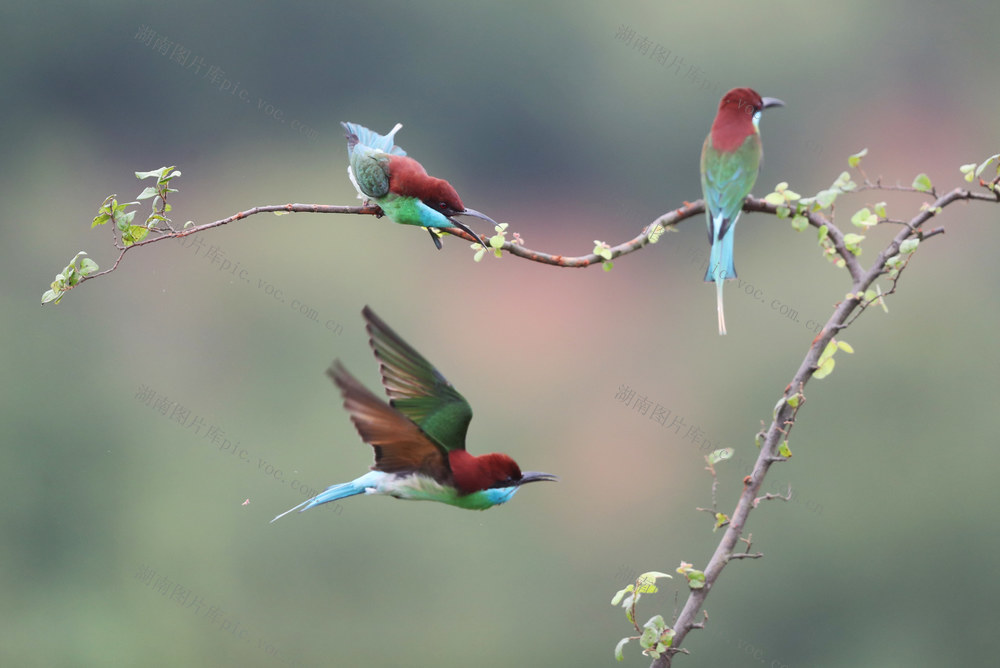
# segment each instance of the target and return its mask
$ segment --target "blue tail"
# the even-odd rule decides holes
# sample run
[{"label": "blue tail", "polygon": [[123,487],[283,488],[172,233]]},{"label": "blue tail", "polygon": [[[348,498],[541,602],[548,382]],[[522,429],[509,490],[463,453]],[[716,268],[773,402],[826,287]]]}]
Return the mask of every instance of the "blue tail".
[{"label": "blue tail", "polygon": [[280,514],[270,521],[273,522],[296,510],[303,512],[315,506],[340,499],[364,493],[369,488],[375,486],[378,480],[386,475],[383,471],[372,471],[350,482],[330,486],[327,490],[304,502]]},{"label": "blue tail", "polygon": [[387,135],[381,135],[358,124],[347,122],[340,123],[345,129],[350,152],[359,144],[389,154],[405,156],[405,151],[394,143],[394,134],[403,127],[398,122]]},{"label": "blue tail", "polygon": [[723,301],[723,287],[725,279],[732,279],[737,277],[734,264],[733,249],[735,222],[735,218],[721,239],[713,236],[708,266],[704,281],[709,282],[715,282],[717,287],[717,307],[719,335],[726,335]]},{"label": "blue tail", "polygon": [[708,266],[704,280],[708,282],[718,282],[723,280],[736,278],[737,274],[735,269],[733,249],[735,224],[729,227],[721,241],[715,237],[712,243]]}]

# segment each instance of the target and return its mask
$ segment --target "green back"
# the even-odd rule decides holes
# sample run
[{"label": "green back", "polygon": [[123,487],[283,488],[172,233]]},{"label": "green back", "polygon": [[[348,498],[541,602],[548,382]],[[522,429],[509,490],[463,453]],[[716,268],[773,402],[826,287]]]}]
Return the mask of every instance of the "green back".
[{"label": "green back", "polygon": [[721,213],[722,223],[717,229],[716,238],[721,239],[738,217],[745,199],[753,187],[758,176],[762,152],[760,136],[755,132],[747,138],[736,151],[728,152],[716,150],[711,144],[711,134],[706,138],[703,148],[701,163],[701,175],[703,192],[705,196],[708,216],[710,221],[718,220]]}]

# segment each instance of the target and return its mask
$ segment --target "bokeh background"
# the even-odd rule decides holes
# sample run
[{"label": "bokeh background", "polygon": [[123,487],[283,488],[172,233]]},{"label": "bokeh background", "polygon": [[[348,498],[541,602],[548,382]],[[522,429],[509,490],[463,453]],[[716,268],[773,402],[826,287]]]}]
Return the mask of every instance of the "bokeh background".
[{"label": "bokeh background", "polygon": [[[402,121],[398,142],[435,174],[450,179],[467,204],[511,225],[533,249],[575,255],[630,238],[657,215],[700,196],[696,163],[721,92],[743,84],[787,102],[762,120],[766,159],[756,195],[785,180],[805,195],[828,186],[862,147],[868,174],[905,184],[924,171],[941,190],[964,184],[957,167],[998,152],[997,3],[643,2],[169,3],[5,3],[0,10],[0,121],[2,449],[0,453],[0,663],[6,666],[212,665],[391,666],[611,666],[613,646],[631,628],[609,598],[639,572],[705,564],[719,537],[697,507],[711,504],[704,445],[735,447],[736,460],[720,467],[719,509],[730,511],[756,450],[753,439],[834,304],[849,289],[845,274],[822,259],[813,232],[798,233],[772,216],[746,215],[736,234],[740,279],[725,290],[730,336],[717,337],[714,288],[701,281],[707,249],[703,220],[689,220],[655,246],[619,260],[612,271],[557,269],[510,257],[474,263],[468,244],[452,238],[437,253],[424,232],[365,217],[322,215],[256,216],[182,242],[164,242],[129,254],[115,273],[75,289],[57,306],[39,307],[41,293],[78,249],[108,267],[115,257],[108,231],[89,224],[107,194],[130,200],[143,188],[132,172],[178,165],[173,220],[208,222],[256,205],[301,202],[355,204],[339,120],[352,120],[383,131]],[[844,336],[857,352],[839,355],[834,375],[811,384],[791,445],[795,458],[773,470],[765,488],[794,498],[763,505],[747,527],[764,559],[733,564],[708,600],[709,628],[689,637],[683,665],[846,666],[981,665],[995,659],[998,538],[992,522],[997,496],[997,205],[948,207],[940,218],[948,230],[918,251],[886,313],[869,311]],[[359,311],[371,306],[440,368],[475,407],[469,450],[510,452],[525,468],[556,472],[562,482],[524,488],[509,505],[482,513],[382,498],[358,498],[267,523],[314,491],[363,473],[371,461],[323,371],[338,356],[370,387],[378,386]],[[884,198],[897,218],[910,218],[922,199],[866,192],[838,204],[838,221]],[[684,596],[670,583],[640,605],[639,617],[671,616]],[[866,263],[894,230],[877,229],[864,245]],[[646,665],[634,643],[625,649],[627,665]]]}]

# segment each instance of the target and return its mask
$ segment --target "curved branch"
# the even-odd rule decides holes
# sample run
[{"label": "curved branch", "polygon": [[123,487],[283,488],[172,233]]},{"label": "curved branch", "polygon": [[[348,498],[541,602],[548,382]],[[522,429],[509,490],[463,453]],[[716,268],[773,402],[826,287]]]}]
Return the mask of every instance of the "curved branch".
[{"label": "curved branch", "polygon": [[[76,285],[67,287],[67,291],[88,281],[108,274],[116,270],[127,252],[133,249],[169,239],[179,238],[218,227],[262,213],[322,213],[372,215],[380,217],[384,214],[378,206],[343,206],[291,203],[282,205],[265,205],[252,208],[212,222],[179,230],[169,230],[155,229],[151,231],[158,234],[124,247],[118,246],[120,253],[110,268],[83,277]],[[665,229],[675,226],[687,219],[704,213],[704,202],[699,199],[663,214],[643,228],[636,237],[609,248],[612,259],[635,252],[650,244],[650,232],[657,225]],[[514,256],[548,265],[569,268],[583,268],[605,262],[607,258],[591,253],[579,256],[568,256],[530,249],[519,243],[505,241],[500,249]],[[803,213],[813,227],[827,226],[836,251],[844,260],[848,269],[855,281],[859,280],[861,271],[855,256],[846,249],[843,233],[820,213]],[[777,215],[779,207],[762,200],[747,196],[742,210]],[[457,228],[446,228],[441,231],[477,244],[478,239]]]},{"label": "curved branch", "polygon": [[383,212],[377,207],[340,206],[290,203],[283,205],[271,205],[259,206],[237,213],[225,218],[201,225],[189,227],[181,230],[152,230],[161,233],[157,236],[150,237],[127,246],[121,247],[119,255],[110,268],[85,276],[75,286],[68,286],[67,291],[88,281],[113,272],[118,266],[126,253],[132,249],[148,245],[168,239],[176,239],[217,227],[260,213],[272,212],[277,213],[337,213],[371,215],[381,216]]},{"label": "curved branch", "polygon": [[[816,371],[819,358],[833,336],[849,325],[848,319],[855,310],[867,306],[856,296],[839,303],[819,334],[814,338],[803,360],[782,395],[774,417],[767,431],[752,472],[744,480],[744,487],[724,534],[705,569],[705,586],[701,589],[692,589],[674,625],[675,634],[672,649],[680,652],[680,645],[690,631],[701,626],[696,620],[712,587],[727,564],[736,557],[734,550],[742,534],[771,464],[787,460],[777,454],[780,444],[787,439],[794,424],[800,403],[795,407],[788,403],[789,398],[801,392]],[[864,292],[887,270],[886,261],[898,253],[901,243],[910,237],[925,238],[938,234],[936,229],[925,235],[920,228],[935,215],[937,210],[958,201],[969,200],[997,202],[996,198],[957,188],[936,199],[932,206],[913,217],[909,222],[878,255],[870,268],[854,278],[853,293],[857,295]],[[663,668],[671,665],[673,654],[668,653],[653,661],[652,668]]]}]

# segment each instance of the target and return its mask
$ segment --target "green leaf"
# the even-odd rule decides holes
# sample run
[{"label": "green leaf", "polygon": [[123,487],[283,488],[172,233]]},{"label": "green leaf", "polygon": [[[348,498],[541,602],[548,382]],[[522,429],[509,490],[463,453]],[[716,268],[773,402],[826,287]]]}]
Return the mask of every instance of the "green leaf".
[{"label": "green leaf", "polygon": [[613,262],[609,260],[602,263],[603,270],[606,272],[610,271],[613,267]]},{"label": "green leaf", "polygon": [[99,213],[93,220],[92,224],[92,228],[104,224],[111,219],[110,215],[106,213]]},{"label": "green leaf", "polygon": [[851,345],[844,341],[837,341],[837,347],[845,352],[849,354],[853,354],[854,350]]},{"label": "green leaf", "polygon": [[80,272],[84,277],[98,270],[98,266],[96,262],[89,258],[83,258],[80,263]]},{"label": "green leaf", "polygon": [[657,632],[657,636],[664,631],[667,627],[666,623],[662,615],[657,614],[649,619],[644,625],[644,628],[652,628]]},{"label": "green leaf", "polygon": [[626,594],[632,591],[634,585],[630,585],[625,588],[618,591],[613,598],[611,602],[612,605],[615,606],[619,605]]},{"label": "green leaf", "polygon": [[796,230],[801,232],[805,230],[808,226],[808,220],[805,216],[797,215],[792,218],[791,222],[791,226]]},{"label": "green leaf", "polygon": [[659,223],[655,223],[650,231],[647,236],[649,243],[653,244],[657,243],[660,238],[666,229]]},{"label": "green leaf", "polygon": [[851,219],[852,224],[858,227],[867,228],[874,226],[878,223],[878,218],[869,208],[865,207],[854,214]]},{"label": "green leaf", "polygon": [[54,301],[58,303],[64,293],[64,292],[51,289],[42,294],[41,304],[45,304]]},{"label": "green leaf", "polygon": [[709,454],[708,457],[711,464],[713,464],[730,459],[734,453],[734,449],[730,447],[716,450]]},{"label": "green leaf", "polygon": [[474,256],[474,261],[479,262],[481,261],[486,251],[486,249],[479,244],[477,243],[472,245],[474,248],[479,247]]},{"label": "green leaf", "polygon": [[860,163],[862,158],[867,155],[869,149],[865,148],[858,152],[848,157],[849,166],[853,168],[857,167]]},{"label": "green leaf", "polygon": [[692,571],[692,572],[688,580],[688,585],[690,589],[700,589],[705,587],[705,576],[703,572],[699,571]]},{"label": "green leaf", "polygon": [[623,651],[623,647],[629,642],[630,638],[628,637],[623,637],[617,644],[614,651],[614,655],[616,660],[620,662],[624,660]]},{"label": "green leaf", "polygon": [[821,242],[825,240],[828,236],[829,231],[828,226],[824,224],[818,228],[818,240]]},{"label": "green leaf", "polygon": [[857,187],[855,182],[852,181],[849,173],[845,171],[841,173],[841,174],[831,187],[831,189],[843,192],[848,192],[852,191]]},{"label": "green leaf", "polygon": [[912,187],[923,192],[931,192],[933,188],[931,181],[925,173],[919,173],[912,183]]},{"label": "green leaf", "polygon": [[647,626],[645,626],[639,640],[640,645],[646,650],[648,650],[655,647],[659,640],[659,632],[654,628]]},{"label": "green leaf", "polygon": [[975,177],[975,172],[977,165],[976,163],[971,163],[960,166],[960,172],[963,174],[966,181],[971,183]]},{"label": "green leaf", "polygon": [[844,242],[847,249],[855,255],[860,255],[861,251],[860,244],[865,238],[865,236],[852,233],[844,235]]},{"label": "green leaf", "polygon": [[[975,174],[976,177],[980,177],[982,173],[988,165],[995,161],[1000,160],[1000,154],[995,154],[988,158],[976,169]],[[998,163],[998,172],[1000,172],[1000,163]]]},{"label": "green leaf", "polygon": [[879,202],[874,205],[874,211],[876,215],[880,218],[887,218],[886,202],[882,201],[884,202]]},{"label": "green leaf", "polygon": [[135,172],[136,178],[141,180],[154,177],[158,179],[162,176],[163,170],[168,169],[165,167],[159,168],[161,169],[151,171],[143,172]]},{"label": "green leaf", "polygon": [[840,191],[833,189],[828,189],[819,192],[816,196],[816,203],[819,209],[825,209],[830,207],[835,201]]},{"label": "green leaf", "polygon": [[126,246],[128,246],[143,240],[147,235],[149,231],[146,227],[143,226],[129,225],[122,235],[123,241]]},{"label": "green leaf", "polygon": [[818,360],[817,364],[822,365],[826,359],[833,357],[837,350],[837,346],[835,341],[831,340],[826,345],[823,352]]},{"label": "green leaf", "polygon": [[821,364],[814,374],[814,378],[818,379],[822,379],[828,376],[833,370],[835,365],[835,361],[833,357],[829,357]]},{"label": "green leaf", "polygon": [[137,196],[137,200],[141,200],[149,198],[158,196],[158,190],[154,187],[147,187]]},{"label": "green leaf", "polygon": [[114,217],[117,228],[124,233],[134,218],[136,212],[132,211],[121,213],[119,209]]},{"label": "green leaf", "polygon": [[765,196],[765,201],[769,204],[777,206],[785,204],[786,200],[783,194],[779,192],[773,192]]},{"label": "green leaf", "polygon": [[490,246],[495,250],[499,250],[502,249],[504,242],[504,237],[502,234],[498,234],[491,237],[489,241]]},{"label": "green leaf", "polygon": [[918,238],[910,238],[903,241],[900,245],[899,250],[900,254],[909,254],[914,252],[918,246],[920,241]]},{"label": "green leaf", "polygon": [[[786,439],[779,447],[779,455],[783,457],[788,458],[792,457],[792,454],[788,446],[788,442]],[[832,358],[830,361],[833,362]]]},{"label": "green leaf", "polygon": [[800,396],[798,393],[787,399],[787,403],[793,408],[798,408],[800,401]]}]

